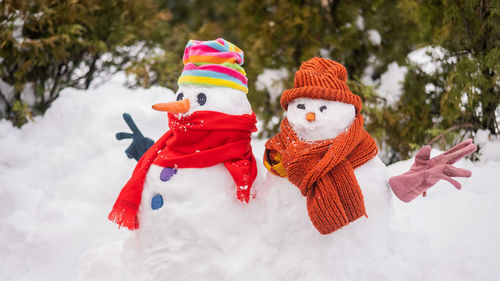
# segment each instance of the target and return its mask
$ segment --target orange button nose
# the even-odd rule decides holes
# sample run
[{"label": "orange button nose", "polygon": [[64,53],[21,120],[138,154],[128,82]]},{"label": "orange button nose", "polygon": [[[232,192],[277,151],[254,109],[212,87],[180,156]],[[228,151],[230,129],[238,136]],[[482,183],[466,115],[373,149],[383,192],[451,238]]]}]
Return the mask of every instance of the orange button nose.
[{"label": "orange button nose", "polygon": [[315,120],[315,113],[309,112],[311,113],[307,113],[305,117],[306,120],[310,122],[316,121]]}]

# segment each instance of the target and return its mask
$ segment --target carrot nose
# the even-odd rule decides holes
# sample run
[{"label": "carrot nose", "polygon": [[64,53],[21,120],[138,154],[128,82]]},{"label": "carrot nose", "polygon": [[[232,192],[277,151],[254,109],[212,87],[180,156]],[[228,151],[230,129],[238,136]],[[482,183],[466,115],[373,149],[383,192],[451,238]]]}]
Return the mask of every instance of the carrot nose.
[{"label": "carrot nose", "polygon": [[311,112],[309,113],[307,113],[305,117],[306,120],[310,122],[316,121],[315,120],[315,113]]},{"label": "carrot nose", "polygon": [[151,107],[155,110],[160,111],[165,111],[171,113],[185,113],[189,110],[190,106],[190,104],[189,99],[183,99],[183,100],[172,102],[155,104]]}]

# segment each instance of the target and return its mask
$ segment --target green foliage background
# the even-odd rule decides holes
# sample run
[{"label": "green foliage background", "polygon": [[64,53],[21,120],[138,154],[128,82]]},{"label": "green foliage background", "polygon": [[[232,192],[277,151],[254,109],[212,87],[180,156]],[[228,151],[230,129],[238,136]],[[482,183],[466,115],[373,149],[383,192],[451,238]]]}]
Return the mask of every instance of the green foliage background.
[{"label": "green foliage background", "polygon": [[[375,136],[390,162],[407,158],[412,151],[424,144],[431,143],[446,146],[481,129],[487,129],[493,134],[499,134],[500,72],[500,0],[456,0],[452,1],[412,0],[352,0],[276,0],[208,1],[134,0],[8,1],[0,3],[0,76],[9,91],[0,93],[0,115],[20,127],[31,115],[43,113],[64,87],[87,88],[96,76],[124,69],[136,79],[132,87],[149,87],[156,84],[175,89],[177,79],[182,69],[181,59],[185,44],[189,39],[208,40],[222,37],[236,44],[245,51],[245,67],[249,80],[249,97],[255,111],[264,122],[263,138],[276,132],[278,124],[276,117],[283,114],[278,100],[272,100],[266,90],[256,90],[255,81],[264,70],[285,68],[290,74],[284,85],[292,85],[293,75],[302,62],[314,56],[324,56],[340,62],[349,70],[349,89],[363,98],[367,130]],[[396,103],[389,104],[374,88],[363,84],[361,79],[369,73],[375,82],[393,61],[407,67],[402,93]],[[419,65],[414,65],[406,58],[410,52],[424,46],[441,46],[445,54],[434,61],[439,69],[432,73],[425,72]],[[380,34],[380,43],[369,39],[374,30]],[[27,89],[31,89],[35,98],[29,101],[25,97]]]}]

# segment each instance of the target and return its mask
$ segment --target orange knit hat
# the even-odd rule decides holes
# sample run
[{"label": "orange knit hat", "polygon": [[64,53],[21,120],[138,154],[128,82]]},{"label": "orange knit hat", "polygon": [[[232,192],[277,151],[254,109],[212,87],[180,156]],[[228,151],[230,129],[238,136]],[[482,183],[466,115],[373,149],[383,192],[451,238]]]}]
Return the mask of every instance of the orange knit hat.
[{"label": "orange knit hat", "polygon": [[293,88],[284,91],[281,97],[280,102],[283,108],[287,110],[288,103],[297,98],[306,98],[332,100],[354,105],[357,114],[361,111],[362,102],[360,97],[351,93],[346,83],[347,77],[347,72],[344,66],[334,61],[323,58],[315,57],[303,63],[298,71],[295,73],[294,84]]}]

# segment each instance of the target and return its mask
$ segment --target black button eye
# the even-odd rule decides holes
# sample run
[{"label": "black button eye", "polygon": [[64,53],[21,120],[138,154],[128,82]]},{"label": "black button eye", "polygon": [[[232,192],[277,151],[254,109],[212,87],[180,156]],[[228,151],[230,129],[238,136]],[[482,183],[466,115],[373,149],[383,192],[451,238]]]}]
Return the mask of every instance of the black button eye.
[{"label": "black button eye", "polygon": [[176,99],[178,101],[182,100],[184,96],[184,94],[183,93],[179,93]]},{"label": "black button eye", "polygon": [[327,107],[323,105],[323,106],[320,107],[320,111],[322,112],[327,109]]},{"label": "black button eye", "polygon": [[299,109],[305,109],[305,104],[298,104],[297,107]]},{"label": "black button eye", "polygon": [[203,106],[206,102],[207,98],[205,94],[203,93],[199,93],[197,96],[197,101],[200,106]]}]

